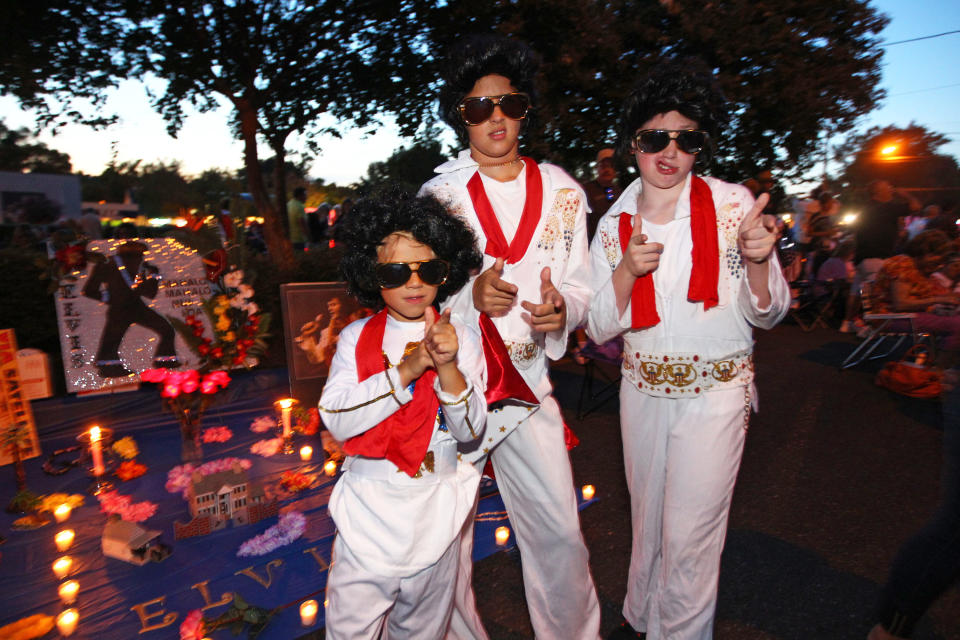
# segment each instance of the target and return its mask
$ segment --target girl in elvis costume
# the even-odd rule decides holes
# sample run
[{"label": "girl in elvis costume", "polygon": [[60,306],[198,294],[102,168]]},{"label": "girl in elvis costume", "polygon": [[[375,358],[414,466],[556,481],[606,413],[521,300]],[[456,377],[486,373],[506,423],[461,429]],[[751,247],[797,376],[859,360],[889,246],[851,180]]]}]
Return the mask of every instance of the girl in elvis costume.
[{"label": "girl in elvis costume", "polygon": [[776,235],[773,217],[760,215],[768,196],[754,200],[746,188],[695,174],[694,165],[706,166],[711,158],[713,141],[726,118],[725,104],[709,73],[698,71],[695,61],[660,64],[626,99],[618,126],[620,150],[634,154],[640,174],[602,218],[591,247],[594,300],[588,315],[588,335],[599,344],[622,334],[624,339],[620,409],[626,479],[631,496],[633,538],[623,625],[610,638],[711,639],[720,560],[732,492],[739,466],[754,394],[751,325],[770,329],[787,314],[791,297],[774,252]]},{"label": "girl in elvis costume", "polygon": [[[517,41],[489,36],[467,39],[448,55],[439,99],[441,116],[470,147],[435,170],[439,175],[423,185],[421,192],[434,194],[474,230],[484,251],[483,270],[445,304],[482,333],[487,361],[487,400],[492,403],[484,437],[464,458],[482,467],[489,456],[522,556],[524,589],[534,632],[538,638],[595,640],[599,634],[600,611],[581,531],[563,420],[548,377],[548,361],[565,355],[568,334],[583,321],[590,295],[585,196],[578,183],[558,167],[518,155],[519,133],[536,101],[534,78],[538,64],[534,52]],[[477,613],[472,587],[471,535],[463,536],[456,602],[448,638],[481,639],[488,637]]]},{"label": "girl in elvis costume", "polygon": [[340,271],[362,306],[379,310],[374,316],[353,322],[342,330],[318,407],[330,434],[344,442],[347,458],[328,505],[337,529],[327,586],[326,631],[328,639],[442,638],[449,624],[461,531],[474,502],[481,476],[471,464],[458,464],[458,444],[481,438],[487,413],[484,395],[484,363],[479,338],[446,312],[439,316],[432,307],[460,288],[480,262],[472,232],[433,198],[417,198],[391,190],[359,202],[338,232],[346,249]]}]

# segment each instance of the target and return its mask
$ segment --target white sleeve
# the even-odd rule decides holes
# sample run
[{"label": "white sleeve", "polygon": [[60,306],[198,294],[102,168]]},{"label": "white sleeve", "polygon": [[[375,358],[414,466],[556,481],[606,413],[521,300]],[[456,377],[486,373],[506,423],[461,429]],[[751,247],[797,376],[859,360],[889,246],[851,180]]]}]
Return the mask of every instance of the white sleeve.
[{"label": "white sleeve", "polygon": [[362,324],[354,323],[340,333],[337,349],[330,366],[329,375],[318,403],[318,409],[322,420],[329,431],[340,442],[360,434],[375,426],[387,418],[412,399],[412,394],[402,386],[395,368],[389,368],[362,381],[358,381],[355,350]]},{"label": "white sleeve", "polygon": [[479,336],[475,330],[457,323],[457,331],[459,346],[457,356],[457,366],[467,382],[467,388],[460,394],[455,396],[440,390],[439,381],[435,381],[435,387],[449,432],[459,442],[470,442],[482,436],[487,416],[487,406],[485,398],[486,378],[485,361]]},{"label": "white sleeve", "polygon": [[769,260],[768,288],[770,293],[770,304],[765,308],[759,307],[759,300],[752,292],[745,276],[742,283],[738,298],[738,305],[745,318],[751,325],[764,329],[770,329],[780,322],[785,316],[789,310],[791,302],[791,294],[775,251],[774,250]]},{"label": "white sleeve", "polygon": [[562,274],[550,274],[555,278],[560,275],[559,285],[554,280],[567,308],[566,326],[561,329],[545,334],[545,353],[551,360],[558,360],[566,354],[569,333],[584,322],[591,299],[591,275],[590,260],[587,237],[585,194],[579,187],[577,191],[579,202],[574,224],[572,246],[564,270]]},{"label": "white sleeve", "polygon": [[590,248],[590,255],[592,271],[591,288],[593,292],[593,300],[587,316],[586,330],[589,337],[597,344],[602,344],[614,338],[630,328],[631,308],[629,302],[622,315],[618,317],[616,297],[612,281],[613,271],[605,254],[604,241],[611,242],[604,220],[600,221]]}]

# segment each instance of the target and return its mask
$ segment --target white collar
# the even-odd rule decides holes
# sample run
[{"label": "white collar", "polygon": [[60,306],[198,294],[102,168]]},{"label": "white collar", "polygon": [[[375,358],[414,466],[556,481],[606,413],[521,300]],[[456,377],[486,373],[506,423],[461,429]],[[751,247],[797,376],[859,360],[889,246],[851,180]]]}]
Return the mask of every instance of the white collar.
[{"label": "white collar", "polygon": [[[609,209],[615,212],[612,217],[618,217],[622,212],[632,216],[637,213],[637,203],[639,196],[642,192],[642,180],[639,176],[627,187],[618,199]],[[690,194],[693,172],[687,175],[683,189],[676,204],[674,220],[690,217]]]}]

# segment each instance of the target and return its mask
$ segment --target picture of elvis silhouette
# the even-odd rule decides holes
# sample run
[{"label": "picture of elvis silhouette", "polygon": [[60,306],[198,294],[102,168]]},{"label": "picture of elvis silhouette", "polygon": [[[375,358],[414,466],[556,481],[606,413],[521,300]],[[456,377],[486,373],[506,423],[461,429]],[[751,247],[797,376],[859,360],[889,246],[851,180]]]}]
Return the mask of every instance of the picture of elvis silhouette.
[{"label": "picture of elvis silhouette", "polygon": [[102,378],[129,376],[133,373],[125,367],[120,358],[119,349],[127,330],[134,324],[138,324],[156,333],[160,338],[154,357],[154,367],[176,368],[180,365],[175,352],[175,331],[169,321],[146,305],[143,298],[153,299],[159,291],[161,276],[157,267],[144,260],[146,245],[135,241],[128,241],[118,247],[114,255],[107,257],[95,255],[94,259],[95,265],[83,289],[83,296],[108,304],[108,308],[95,363]]}]

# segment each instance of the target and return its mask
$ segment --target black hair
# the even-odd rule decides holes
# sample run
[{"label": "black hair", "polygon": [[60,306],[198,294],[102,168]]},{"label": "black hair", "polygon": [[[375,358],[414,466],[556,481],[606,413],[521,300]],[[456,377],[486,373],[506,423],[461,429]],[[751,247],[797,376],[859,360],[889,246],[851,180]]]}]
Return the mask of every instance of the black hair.
[{"label": "black hair", "polygon": [[697,122],[698,128],[707,132],[709,136],[708,144],[697,156],[697,165],[708,166],[713,157],[720,129],[728,120],[726,101],[713,75],[703,62],[695,58],[679,59],[671,59],[655,65],[650,73],[637,83],[624,102],[617,126],[618,146],[621,153],[629,154],[637,130],[647,121],[659,114],[676,111],[688,118]]},{"label": "black hair", "polygon": [[458,109],[460,102],[472,89],[478,80],[488,75],[495,74],[506,77],[515,89],[530,96],[531,108],[523,122],[521,132],[525,131],[534,112],[537,102],[535,78],[540,62],[536,53],[525,44],[517,40],[495,35],[473,35],[462,40],[446,56],[441,73],[442,84],[439,95],[439,114],[442,120],[453,129],[463,144],[468,140],[467,125],[463,122]]},{"label": "black hair", "polygon": [[927,230],[918,234],[908,241],[904,246],[903,252],[907,255],[913,258],[920,258],[926,255],[945,255],[951,251],[953,245],[948,235],[942,231],[936,230]]},{"label": "black hair", "polygon": [[445,283],[439,286],[434,304],[438,304],[465,285],[472,271],[480,269],[483,257],[477,248],[474,234],[464,221],[450,214],[444,205],[433,196],[416,197],[395,186],[388,186],[358,201],[341,224],[336,226],[338,243],[343,243],[345,251],[340,264],[340,272],[347,283],[349,292],[357,298],[361,305],[378,310],[384,306],[375,272],[378,248],[389,235],[398,232],[409,232],[416,240],[430,247],[438,257],[450,263],[450,272]]}]

